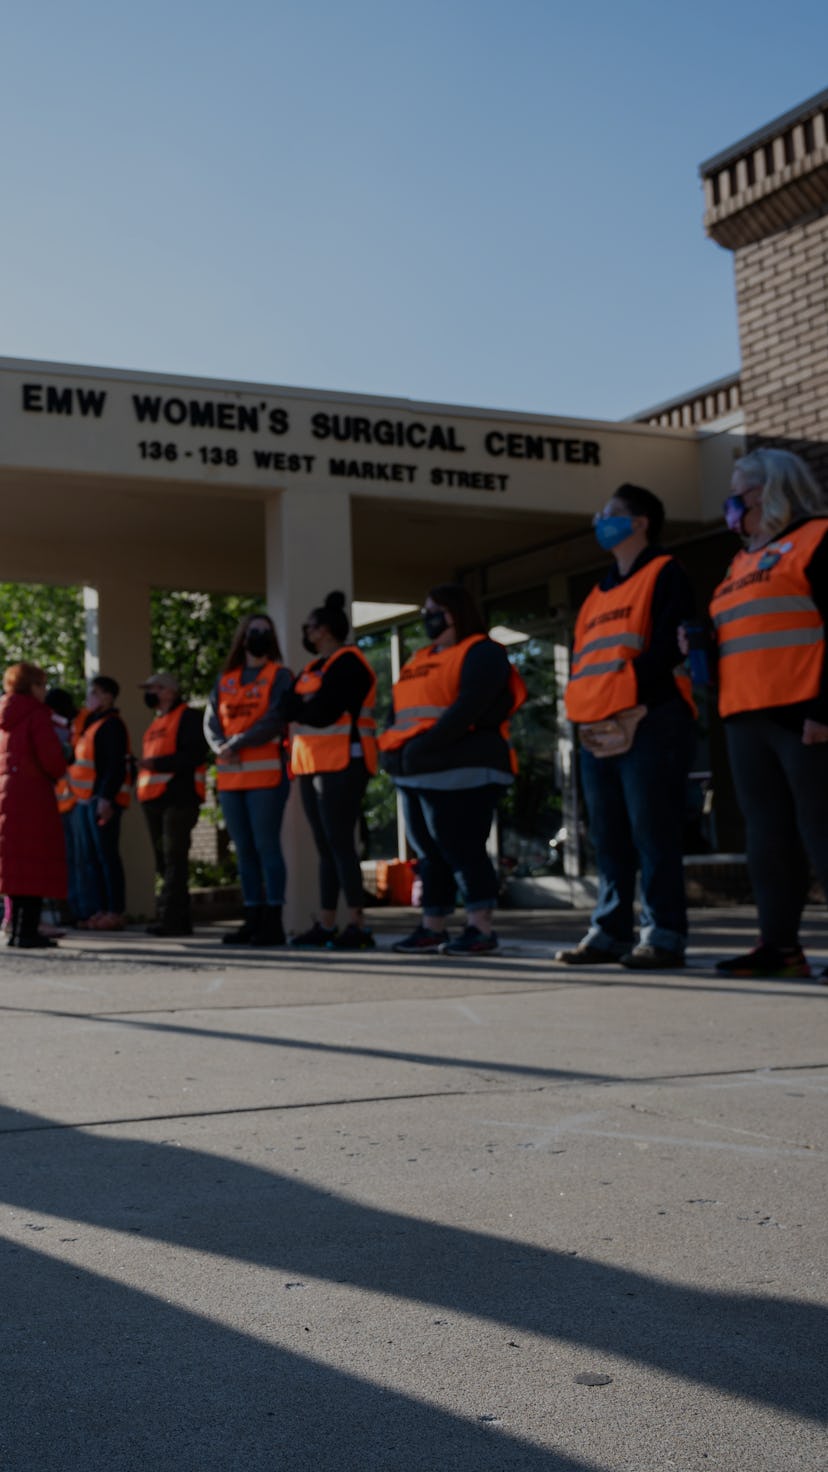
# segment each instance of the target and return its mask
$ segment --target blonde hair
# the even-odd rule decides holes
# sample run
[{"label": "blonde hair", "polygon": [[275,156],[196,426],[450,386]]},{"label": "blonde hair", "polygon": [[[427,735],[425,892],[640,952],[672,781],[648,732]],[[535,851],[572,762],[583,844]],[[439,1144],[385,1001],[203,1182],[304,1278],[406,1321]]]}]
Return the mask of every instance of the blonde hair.
[{"label": "blonde hair", "polygon": [[759,448],[736,460],[734,468],[746,481],[762,489],[761,504],[763,526],[772,535],[781,531],[792,521],[801,517],[828,514],[828,498],[803,460],[791,451],[773,448]]}]

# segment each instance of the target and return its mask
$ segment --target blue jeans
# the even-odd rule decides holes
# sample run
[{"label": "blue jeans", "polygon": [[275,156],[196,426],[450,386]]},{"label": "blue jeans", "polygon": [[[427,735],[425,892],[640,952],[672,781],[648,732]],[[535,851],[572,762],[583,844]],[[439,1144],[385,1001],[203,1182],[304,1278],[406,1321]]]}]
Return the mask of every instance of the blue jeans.
[{"label": "blue jeans", "polygon": [[458,790],[401,789],[408,840],[419,859],[418,872],[423,884],[423,909],[425,915],[449,915],[454,911],[458,887],[467,911],[494,909],[497,903],[498,887],[497,876],[486,846],[497,804],[504,790],[498,783]]},{"label": "blue jeans", "polygon": [[283,777],[278,787],[224,791],[220,792],[220,803],[230,837],[236,849],[244,906],[251,907],[267,904],[275,906],[284,904],[286,883],[286,869],[281,846],[281,825],[290,790],[290,783]]},{"label": "blue jeans", "polygon": [[81,854],[77,830],[76,805],[68,813],[64,813],[61,818],[65,843],[67,863],[67,904],[70,915],[73,919],[89,917],[84,912],[84,898],[82,880]]},{"label": "blue jeans", "polygon": [[76,804],[72,816],[77,815],[76,835],[78,839],[79,861],[79,895],[82,901],[82,919],[100,911],[122,915],[125,910],[125,878],[119,851],[120,830],[123,808],[114,805],[111,820],[99,827],[97,820],[97,798]]},{"label": "blue jeans", "polygon": [[599,874],[599,893],[587,941],[596,948],[621,954],[634,943],[634,902],[637,870],[641,873],[641,942],[683,954],[688,930],[682,857],[687,778],[695,742],[695,727],[684,701],[672,701],[649,711],[638,727],[632,748],[622,756],[599,758],[582,749],[580,755],[582,783]]}]

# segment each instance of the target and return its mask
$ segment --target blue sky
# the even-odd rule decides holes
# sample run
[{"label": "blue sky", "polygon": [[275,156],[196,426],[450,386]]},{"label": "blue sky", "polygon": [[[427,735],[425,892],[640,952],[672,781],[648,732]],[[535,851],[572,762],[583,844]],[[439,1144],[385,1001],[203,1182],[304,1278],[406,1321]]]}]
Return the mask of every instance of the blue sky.
[{"label": "blue sky", "polygon": [[426,0],[404,5],[394,0],[236,0],[236,4],[32,0],[4,11],[0,42],[3,354],[614,419],[727,373],[739,365],[731,256],[704,238],[697,164],[828,84],[828,6],[808,0],[784,8],[761,0],[673,7],[642,0],[569,6],[553,0]]}]

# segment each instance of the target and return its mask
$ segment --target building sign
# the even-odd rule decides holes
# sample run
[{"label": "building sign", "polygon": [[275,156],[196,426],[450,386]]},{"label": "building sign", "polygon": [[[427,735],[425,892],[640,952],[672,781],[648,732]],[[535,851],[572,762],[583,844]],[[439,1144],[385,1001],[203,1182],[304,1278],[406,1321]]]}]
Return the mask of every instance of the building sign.
[{"label": "building sign", "polygon": [[[34,372],[0,374],[5,432],[15,425],[26,452],[21,463],[54,466],[56,449],[63,452],[59,468],[253,484],[278,484],[280,477],[334,481],[362,488],[444,489],[497,494],[508,492],[516,469],[564,467],[576,474],[602,465],[601,441],[562,431],[553,421],[527,423],[528,416],[514,416],[517,424],[470,410],[467,417],[448,418],[445,411],[426,412],[422,405],[371,403],[356,410],[327,404],[328,396],[309,397],[296,390],[274,397],[255,391],[204,392],[202,386],[147,384],[125,374],[69,377]],[[73,453],[82,449],[82,465]]]}]

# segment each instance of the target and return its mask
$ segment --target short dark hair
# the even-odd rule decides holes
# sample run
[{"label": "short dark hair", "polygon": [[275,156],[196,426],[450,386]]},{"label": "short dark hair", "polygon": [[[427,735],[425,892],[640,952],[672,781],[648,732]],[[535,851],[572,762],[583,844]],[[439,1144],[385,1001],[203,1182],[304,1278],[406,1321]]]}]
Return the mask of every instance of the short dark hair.
[{"label": "short dark hair", "polygon": [[624,483],[615,490],[614,497],[621,500],[633,516],[642,516],[648,519],[647,539],[649,543],[657,543],[660,539],[665,521],[665,510],[662,501],[651,491],[631,483]]},{"label": "short dark hair", "polygon": [[328,593],[322,606],[314,608],[311,612],[311,617],[317,626],[327,628],[334,640],[343,641],[347,638],[350,626],[348,615],[346,611],[346,595],[339,590]]},{"label": "short dark hair", "polygon": [[117,699],[120,692],[120,687],[117,681],[109,676],[101,675],[92,679],[90,683],[93,688],[96,688],[103,693],[110,695],[113,699]]},{"label": "short dark hair", "polygon": [[61,687],[52,687],[46,692],[45,703],[51,710],[64,719],[71,722],[77,714],[77,708],[71,693]]},{"label": "short dark hair", "polygon": [[458,643],[475,634],[487,634],[488,630],[485,616],[473,595],[464,585],[455,583],[445,583],[430,589],[427,596],[436,604],[449,612],[453,620]]}]

